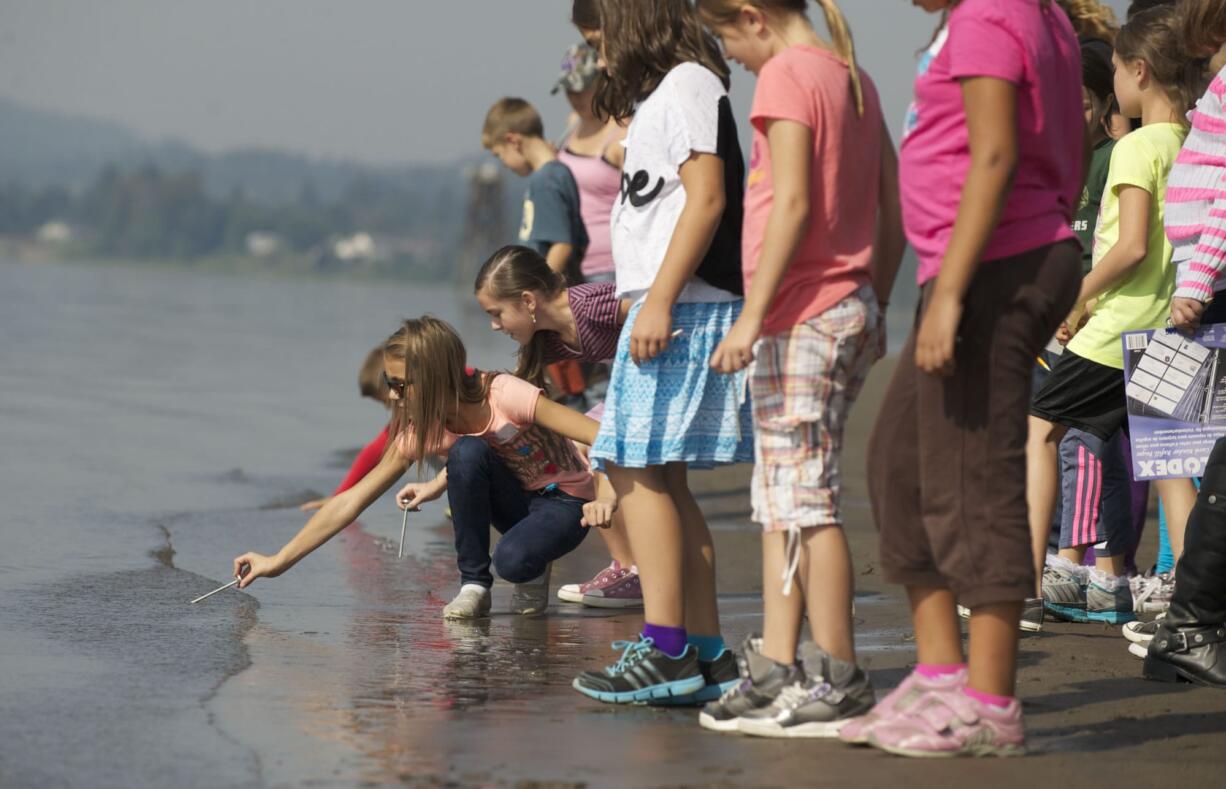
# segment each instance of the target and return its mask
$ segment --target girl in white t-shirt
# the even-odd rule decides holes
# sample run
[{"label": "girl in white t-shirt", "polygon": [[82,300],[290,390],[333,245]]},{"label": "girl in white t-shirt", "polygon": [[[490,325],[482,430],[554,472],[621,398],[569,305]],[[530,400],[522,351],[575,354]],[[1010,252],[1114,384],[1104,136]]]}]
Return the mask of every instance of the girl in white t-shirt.
[{"label": "girl in white t-shirt", "polygon": [[621,503],[643,590],[646,622],[639,640],[619,643],[622,658],[606,670],[580,674],[573,686],[587,696],[614,703],[675,699],[697,702],[713,699],[738,680],[734,661],[721,638],[715,594],[713,543],[704,518],[687,485],[687,469],[752,460],[752,417],[745,392],[745,373],[723,377],[707,365],[712,353],[740,314],[743,290],[740,251],[744,167],[727,92],[728,69],[714,40],[704,30],[688,0],[600,0],[600,48],[609,76],[596,101],[601,112],[617,119],[633,117],[626,136],[621,189],[610,219],[618,296],[633,303],[618,344],[605,411],[590,457],[606,470]]},{"label": "girl in white t-shirt", "polygon": [[[248,552],[234,559],[234,573],[244,588],[257,578],[279,576],[352,522],[400,478],[413,462],[429,456],[446,457],[446,467],[432,480],[409,483],[397,493],[399,506],[409,510],[448,493],[452,510],[462,590],[443,612],[445,618],[462,619],[486,616],[490,608],[491,567],[517,586],[511,609],[523,614],[543,612],[547,602],[549,563],[577,547],[591,526],[607,526],[617,505],[610,497],[596,498],[592,476],[573,441],[590,444],[598,427],[594,421],[543,396],[539,388],[508,374],[487,374],[466,369],[464,347],[451,325],[428,316],[406,322],[383,345],[384,380],[395,412],[389,430],[388,449],[380,463],[353,487],[331,498],[279,552],[271,556]],[[490,556],[490,525],[504,535]]]}]

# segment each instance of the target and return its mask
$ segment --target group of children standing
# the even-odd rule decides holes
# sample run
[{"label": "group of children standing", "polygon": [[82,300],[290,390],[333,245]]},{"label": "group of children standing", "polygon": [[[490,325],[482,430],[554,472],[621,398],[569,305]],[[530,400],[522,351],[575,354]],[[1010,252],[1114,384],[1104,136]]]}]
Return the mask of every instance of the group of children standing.
[{"label": "group of children standing", "polygon": [[[474,295],[494,327],[522,346],[515,375],[472,370],[455,330],[433,317],[408,320],[380,347],[382,382],[394,414],[380,461],[332,499],[274,556],[246,552],[233,563],[242,585],[283,572],[354,520],[416,462],[445,457],[442,472],[402,487],[396,498],[408,510],[446,494],[450,501],[462,587],[443,615],[462,619],[488,614],[494,572],[516,585],[511,606],[522,614],[545,609],[550,566],[599,526],[614,561],[596,579],[561,590],[564,598],[605,606],[643,605],[644,625],[609,666],[576,676],[574,689],[606,703],[704,704],[702,727],[772,737],[833,737],[911,756],[1021,754],[1026,738],[1014,686],[1019,623],[1041,617],[1049,585],[1073,584],[1058,604],[1119,622],[1128,585],[1115,543],[1087,574],[1079,562],[1098,532],[1080,525],[1102,494],[1074,485],[1077,538],[1061,539],[1061,560],[1043,565],[1059,485],[1058,445],[1069,427],[1082,432],[1082,468],[1097,462],[1125,420],[1120,332],[1208,320],[1214,279],[1224,269],[1226,211],[1196,209],[1196,198],[1216,200],[1226,159],[1219,79],[1209,91],[1197,149],[1180,154],[1191,90],[1204,65],[1181,56],[1184,25],[1192,16],[1226,40],[1226,17],[1211,0],[1141,12],[1121,30],[1108,64],[1103,42],[1079,41],[1073,22],[1088,23],[1097,3],[1038,0],[913,0],[942,19],[921,63],[898,157],[872,79],[858,65],[848,25],[834,0],[820,0],[828,40],[809,23],[807,0],[575,0],[572,18],[589,47],[569,50],[561,80],[577,116],[560,150],[546,140],[539,114],[522,99],[502,99],[488,112],[484,146],[527,182],[520,242],[494,252],[478,273]],[[880,701],[854,652],[852,566],[838,503],[844,423],[869,370],[884,350],[884,312],[907,241],[918,255],[921,302],[869,443],[870,491],[886,578],[906,588],[915,626],[918,666]],[[764,631],[735,655],[723,642],[716,603],[714,541],[687,483],[687,470],[753,460],[752,518],[763,526]],[[585,416],[544,396],[550,363],[612,361],[604,403]],[[742,160],[725,57],[756,74],[750,165]],[[1172,535],[1181,534],[1195,495],[1183,480],[1162,489]],[[1185,204],[1175,243],[1185,250],[1178,293],[1162,216],[1166,200]],[[1033,393],[1035,360],[1054,336],[1070,342]],[[1085,277],[1074,217],[1095,222],[1092,267]],[[1109,146],[1112,101],[1141,127]],[[1198,170],[1172,195],[1165,186],[1177,156]],[[963,653],[958,604],[969,616],[969,656]],[[1083,195],[1090,146],[1097,163]],[[504,535],[490,554],[490,524]]]}]

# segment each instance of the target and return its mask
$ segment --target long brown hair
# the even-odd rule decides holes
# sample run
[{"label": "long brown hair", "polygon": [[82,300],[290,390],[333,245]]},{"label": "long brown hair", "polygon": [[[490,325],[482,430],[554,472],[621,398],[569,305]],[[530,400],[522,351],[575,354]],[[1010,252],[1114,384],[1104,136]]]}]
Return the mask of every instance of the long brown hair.
[{"label": "long brown hair", "polygon": [[1205,60],[1191,56],[1184,44],[1180,14],[1173,6],[1161,6],[1137,13],[1120,29],[1115,42],[1115,52],[1123,62],[1141,60],[1147,64],[1152,78],[1165,92],[1173,107],[1180,123],[1187,127],[1186,115],[1201,93]]},{"label": "long brown hair", "polygon": [[[864,108],[863,92],[855,52],[854,41],[844,15],[834,0],[817,0],[823,11],[835,52],[848,66],[852,93],[855,99],[858,115],[863,116]],[[807,16],[808,0],[698,0],[697,7],[701,17],[709,23],[729,25],[734,23],[740,10],[747,6],[755,7],[767,14],[778,13],[794,13]]]},{"label": "long brown hair", "polygon": [[[567,286],[564,278],[548,266],[545,259],[532,248],[510,244],[499,249],[480,267],[474,286],[474,293],[486,292],[495,299],[518,301],[524,292],[534,292],[544,299],[556,297]],[[536,332],[528,343],[519,349],[516,376],[542,388],[547,388],[545,348],[547,338],[544,332]]]},{"label": "long brown hair", "polygon": [[413,395],[395,401],[389,434],[396,442],[405,429],[413,428],[414,446],[410,448],[412,459],[420,459],[442,444],[448,410],[462,403],[471,404],[485,402],[489,392],[489,377],[478,374],[469,375],[466,370],[466,350],[458,334],[448,323],[429,315],[420,318],[404,320],[402,326],[384,342],[383,351],[385,357],[404,361],[406,381],[413,386]]},{"label": "long brown hair", "polygon": [[1195,55],[1213,55],[1226,41],[1226,4],[1218,0],[1184,0],[1180,7],[1182,15],[1182,35],[1188,51]]},{"label": "long brown hair", "polygon": [[636,104],[654,92],[671,69],[683,63],[694,62],[714,72],[728,89],[730,72],[713,37],[705,30],[689,0],[599,0],[604,59],[608,69],[608,78],[596,96],[596,106],[601,113],[622,121],[633,115]]}]

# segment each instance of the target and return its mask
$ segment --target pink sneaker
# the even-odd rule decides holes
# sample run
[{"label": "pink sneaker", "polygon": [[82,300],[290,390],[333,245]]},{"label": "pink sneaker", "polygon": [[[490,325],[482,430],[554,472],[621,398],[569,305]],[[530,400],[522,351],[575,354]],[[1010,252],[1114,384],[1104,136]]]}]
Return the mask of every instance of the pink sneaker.
[{"label": "pink sneaker", "polygon": [[586,583],[565,585],[558,589],[558,598],[568,602],[579,603],[593,607],[610,608],[626,608],[642,606],[641,584],[635,567],[624,568],[615,559],[611,564]]},{"label": "pink sneaker", "polygon": [[924,695],[906,710],[874,726],[869,736],[872,745],[893,754],[914,757],[992,756],[1016,756],[1025,754],[1025,732],[1020,701],[1014,699],[1003,708],[981,702],[965,694],[961,688],[933,691]]},{"label": "pink sneaker", "polygon": [[928,678],[913,671],[895,688],[878,702],[867,714],[854,718],[843,725],[839,732],[840,739],[848,744],[865,745],[870,743],[869,735],[876,725],[907,709],[925,694],[932,691],[951,690],[959,690],[966,685],[968,674],[964,668],[959,671]]}]

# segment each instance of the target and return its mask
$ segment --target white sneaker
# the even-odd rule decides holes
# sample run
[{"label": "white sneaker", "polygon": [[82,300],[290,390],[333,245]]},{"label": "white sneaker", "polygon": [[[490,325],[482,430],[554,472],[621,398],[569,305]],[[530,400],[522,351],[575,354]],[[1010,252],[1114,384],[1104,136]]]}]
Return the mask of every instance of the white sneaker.
[{"label": "white sneaker", "polygon": [[547,609],[552,565],[550,562],[542,575],[531,581],[514,585],[511,601],[511,612],[524,615],[544,613]]},{"label": "white sneaker", "polygon": [[1148,652],[1148,643],[1140,643],[1134,642],[1129,644],[1128,649],[1129,653],[1135,657],[1141,659],[1145,659]]},{"label": "white sneaker", "polygon": [[454,599],[443,608],[443,619],[474,619],[488,616],[491,606],[491,593],[488,588],[475,584],[464,584]]}]

